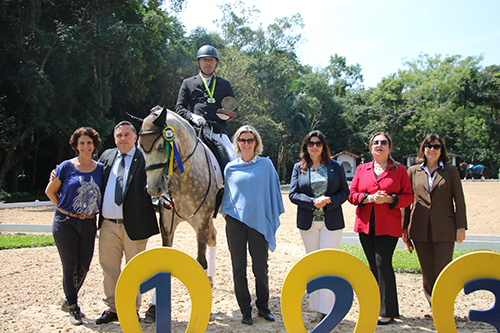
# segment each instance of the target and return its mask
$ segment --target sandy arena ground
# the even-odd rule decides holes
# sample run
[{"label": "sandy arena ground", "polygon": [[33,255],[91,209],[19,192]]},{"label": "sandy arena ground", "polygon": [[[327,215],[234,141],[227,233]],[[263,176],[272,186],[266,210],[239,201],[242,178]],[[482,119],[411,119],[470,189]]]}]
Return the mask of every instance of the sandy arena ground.
[{"label": "sandy arena ground", "polygon": [[[55,246],[45,248],[6,250],[0,251],[0,332],[123,332],[118,322],[95,326],[94,320],[99,317],[104,308],[101,298],[101,288],[102,272],[98,262],[98,242],[97,238],[94,259],[89,273],[79,296],[79,302],[86,317],[82,326],[76,327],[69,324],[68,315],[60,310],[60,304],[64,296],[61,281],[61,263]],[[224,220],[220,217],[214,220],[218,231],[217,273],[214,279],[212,314],[206,332],[285,332],[280,309],[280,294],[282,285],[288,271],[304,254],[303,244],[295,225],[296,208],[284,192],[283,199],[286,212],[281,217],[281,225],[277,233],[277,249],[270,254],[269,270],[270,282],[270,308],[276,319],[276,323],[269,323],[258,317],[254,308],[254,326],[241,325],[241,316],[234,296],[230,261],[224,227]],[[377,327],[376,332],[435,332],[433,320],[422,317],[429,309],[421,288],[421,276],[417,274],[397,274],[398,293],[401,317],[392,325]],[[469,227],[468,234],[481,235],[500,235],[500,205],[497,199],[500,193],[500,182],[474,182],[468,181],[463,183],[466,198]],[[455,303],[455,318],[458,332],[497,332],[491,325],[468,321],[468,313],[470,309],[483,310],[491,308],[495,300],[492,294],[482,291],[466,295],[461,291]],[[55,207],[11,209],[0,210],[0,223],[39,224],[51,224]],[[191,306],[187,290],[178,280],[172,279],[172,332],[184,332],[188,324]],[[175,234],[174,247],[194,257],[196,252],[195,234],[187,223],[182,223]],[[358,316],[358,306],[356,296],[351,310],[333,332],[353,332]],[[309,321],[315,314],[309,311],[307,296],[303,296],[303,319],[308,332],[317,325]],[[354,207],[347,202],[343,205],[346,222],[345,231],[352,231],[354,222]],[[144,295],[141,313],[142,318],[151,301],[151,291]],[[154,236],[149,240],[148,249],[161,246],[160,236]],[[155,325],[141,324],[143,332],[155,332]],[[254,295],[254,281],[249,267],[249,285]]]}]

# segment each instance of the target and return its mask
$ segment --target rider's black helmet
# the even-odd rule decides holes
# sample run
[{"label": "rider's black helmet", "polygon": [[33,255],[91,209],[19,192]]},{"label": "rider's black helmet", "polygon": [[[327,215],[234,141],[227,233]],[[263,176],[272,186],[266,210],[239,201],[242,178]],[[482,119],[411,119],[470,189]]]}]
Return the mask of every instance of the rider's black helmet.
[{"label": "rider's black helmet", "polygon": [[218,53],[216,49],[213,46],[209,45],[202,45],[204,46],[200,47],[197,53],[197,60],[204,57],[212,57],[216,59],[218,62]]}]

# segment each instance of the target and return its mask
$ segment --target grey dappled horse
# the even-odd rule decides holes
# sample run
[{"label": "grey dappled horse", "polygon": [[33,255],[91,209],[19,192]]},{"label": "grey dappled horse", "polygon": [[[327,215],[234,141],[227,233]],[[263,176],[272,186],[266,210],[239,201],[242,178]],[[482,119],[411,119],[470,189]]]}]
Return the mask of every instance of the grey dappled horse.
[{"label": "grey dappled horse", "polygon": [[[174,207],[170,210],[159,204],[163,246],[171,247],[176,228],[180,222],[185,221],[189,223],[195,231],[197,239],[198,251],[197,260],[210,277],[215,273],[215,260],[216,232],[213,222],[217,185],[214,170],[204,146],[197,137],[194,129],[189,123],[175,113],[159,106],[155,106],[144,120],[132,116],[133,121],[137,124],[140,129],[138,144],[146,160],[147,179],[148,193],[154,197],[159,197],[167,194],[174,203]],[[174,157],[174,172],[170,175],[166,176],[167,160],[167,151],[163,131],[166,126],[171,126],[175,132],[174,142],[184,170],[182,174],[178,163]],[[214,267],[207,267],[206,253],[207,245],[211,247],[209,265],[213,265]]]}]

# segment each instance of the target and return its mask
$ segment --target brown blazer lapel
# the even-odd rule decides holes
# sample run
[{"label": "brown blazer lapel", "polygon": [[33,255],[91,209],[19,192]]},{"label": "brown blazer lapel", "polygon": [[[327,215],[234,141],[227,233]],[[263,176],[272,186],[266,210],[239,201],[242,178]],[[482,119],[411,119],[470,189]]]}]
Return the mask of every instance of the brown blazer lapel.
[{"label": "brown blazer lapel", "polygon": [[442,180],[443,182],[444,177],[442,176],[445,174],[445,170],[442,168],[438,167],[435,173],[435,177],[433,183],[433,185],[431,191],[431,193]]},{"label": "brown blazer lapel", "polygon": [[415,184],[422,184],[422,187],[417,189],[416,191],[420,192],[419,195],[425,200],[428,205],[431,201],[431,197],[430,193],[429,188],[428,176],[426,171],[420,168],[419,167],[416,171],[415,176]]}]

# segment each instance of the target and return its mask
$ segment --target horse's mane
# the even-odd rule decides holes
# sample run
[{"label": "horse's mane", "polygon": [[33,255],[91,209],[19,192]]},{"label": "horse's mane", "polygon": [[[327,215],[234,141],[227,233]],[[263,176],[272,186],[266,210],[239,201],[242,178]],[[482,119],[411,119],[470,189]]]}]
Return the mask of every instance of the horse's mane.
[{"label": "horse's mane", "polygon": [[[192,135],[196,136],[196,133],[193,127],[183,118],[179,115],[173,111],[169,109],[167,109],[167,123],[168,125],[168,120],[173,118],[184,126],[186,130],[190,131]],[[150,115],[158,116],[162,111],[163,109],[164,108],[158,105],[151,109]]]}]

